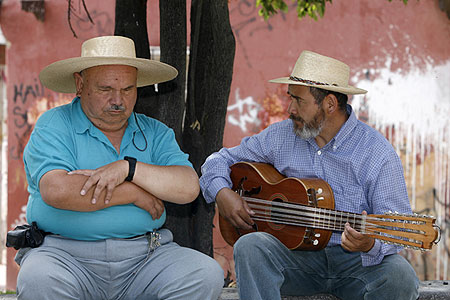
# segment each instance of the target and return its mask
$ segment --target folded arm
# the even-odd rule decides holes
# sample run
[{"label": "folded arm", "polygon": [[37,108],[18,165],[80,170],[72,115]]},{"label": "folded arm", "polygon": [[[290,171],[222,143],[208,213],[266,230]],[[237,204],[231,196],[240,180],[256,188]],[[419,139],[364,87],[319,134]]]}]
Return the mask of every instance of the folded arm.
[{"label": "folded arm", "polygon": [[[69,175],[66,170],[57,169],[48,172],[42,176],[39,186],[42,198],[47,204],[56,208],[68,210],[89,212],[98,210],[117,205],[133,204],[149,212],[154,219],[158,219],[162,214],[164,210],[164,206],[161,200],[133,183],[127,182],[117,185],[109,202],[101,201],[96,201],[94,204],[91,200],[93,197],[94,189],[88,189],[84,196],[80,192],[87,181],[89,177],[75,174]],[[106,193],[106,189],[100,193],[98,200],[104,200]]]},{"label": "folded arm", "polygon": [[[195,171],[189,166],[161,166],[148,164],[138,161],[136,164],[135,172],[131,183],[139,187],[158,198],[162,200],[179,204],[183,204],[191,202],[196,198],[199,192],[199,188],[198,177]],[[86,198],[92,199],[92,203],[96,203],[103,193],[105,193],[104,202],[108,203],[112,198],[113,192],[117,187],[123,183],[128,174],[129,168],[128,162],[124,160],[119,160],[94,170],[76,170],[69,173],[73,175],[81,175],[88,176],[88,178],[80,190],[81,195],[85,195],[89,191],[93,190],[91,196]]]},{"label": "folded arm", "polygon": [[135,175],[132,182],[145,190],[150,192],[157,197],[166,201],[179,204],[183,204],[191,202],[198,196],[200,189],[198,176],[194,169],[188,166],[183,166],[179,165],[175,166],[162,166],[146,164],[138,161],[136,165]]}]

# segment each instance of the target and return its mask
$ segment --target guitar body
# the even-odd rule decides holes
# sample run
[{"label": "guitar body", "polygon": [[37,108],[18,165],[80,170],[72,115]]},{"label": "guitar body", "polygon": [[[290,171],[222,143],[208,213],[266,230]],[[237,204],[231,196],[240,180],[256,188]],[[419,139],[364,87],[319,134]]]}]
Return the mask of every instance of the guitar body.
[{"label": "guitar body", "polygon": [[271,222],[272,206],[270,203],[279,202],[304,205],[314,207],[330,209],[334,209],[334,197],[331,187],[324,181],[320,179],[308,179],[286,178],[270,165],[262,163],[239,162],[231,166],[231,172],[230,176],[233,183],[233,190],[241,194],[243,198],[249,197],[259,199],[267,200],[270,202],[262,204],[268,216],[268,220],[255,220],[255,225],[253,230],[244,230],[235,228],[223,217],[219,215],[219,223],[222,236],[228,244],[233,245],[243,235],[251,232],[260,231],[270,233],[276,237],[288,248],[292,250],[318,250],[323,249],[327,245],[333,231],[328,230],[282,224],[275,222]]}]

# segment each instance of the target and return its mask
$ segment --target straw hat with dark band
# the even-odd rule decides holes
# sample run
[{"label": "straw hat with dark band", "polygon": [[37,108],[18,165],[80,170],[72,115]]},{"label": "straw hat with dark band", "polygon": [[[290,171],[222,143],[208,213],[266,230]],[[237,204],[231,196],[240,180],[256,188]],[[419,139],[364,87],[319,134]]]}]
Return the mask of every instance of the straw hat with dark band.
[{"label": "straw hat with dark band", "polygon": [[303,51],[297,61],[292,72],[290,77],[284,77],[271,80],[268,82],[309,86],[337,92],[344,94],[364,94],[368,91],[348,85],[349,80],[350,70],[348,65],[335,59],[309,51]]},{"label": "straw hat with dark band", "polygon": [[128,38],[119,36],[104,36],[93,38],[86,41],[82,44],[81,57],[71,58],[55,62],[49,65],[42,70],[39,77],[43,85],[54,91],[64,93],[76,93],[75,83],[73,74],[94,66],[107,65],[126,65],[136,67],[138,71],[137,78],[137,87],[141,87],[171,80],[177,76],[178,72],[174,67],[154,60],[136,58],[134,41]]}]

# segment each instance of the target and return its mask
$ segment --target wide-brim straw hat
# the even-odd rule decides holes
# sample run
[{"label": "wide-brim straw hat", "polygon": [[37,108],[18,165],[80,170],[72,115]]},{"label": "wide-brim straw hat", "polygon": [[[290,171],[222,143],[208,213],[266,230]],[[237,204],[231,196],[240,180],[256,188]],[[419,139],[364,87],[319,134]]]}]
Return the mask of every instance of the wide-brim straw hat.
[{"label": "wide-brim straw hat", "polygon": [[309,51],[303,51],[299,57],[295,65],[290,77],[283,77],[271,80],[268,82],[308,86],[309,86],[351,95],[356,94],[364,94],[368,91],[348,85],[349,80],[350,70],[349,66],[338,60]]},{"label": "wide-brim straw hat", "polygon": [[137,68],[137,87],[145,86],[168,81],[176,77],[178,73],[175,68],[167,64],[153,60],[140,58],[136,58],[135,45],[132,39],[120,36],[103,36],[87,40],[82,44],[81,57],[70,58],[52,63],[43,69],[40,73],[39,78],[44,86],[54,91],[64,93],[76,93],[76,88],[73,74],[92,67],[104,65],[125,65]]}]

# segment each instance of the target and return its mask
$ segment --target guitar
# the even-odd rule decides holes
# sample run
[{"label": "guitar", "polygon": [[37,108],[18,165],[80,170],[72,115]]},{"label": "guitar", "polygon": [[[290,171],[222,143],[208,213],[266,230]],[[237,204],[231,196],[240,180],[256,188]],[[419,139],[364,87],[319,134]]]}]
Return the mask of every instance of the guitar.
[{"label": "guitar", "polygon": [[319,250],[326,247],[333,231],[344,231],[347,222],[357,231],[382,241],[414,249],[429,250],[436,241],[440,229],[435,223],[435,218],[422,215],[405,215],[396,213],[364,215],[334,210],[334,196],[331,187],[322,179],[308,179],[286,178],[270,165],[262,163],[239,162],[231,166],[231,179],[233,183],[233,190],[237,192],[255,213],[252,217],[255,223],[252,230],[244,230],[235,228],[223,217],[219,215],[219,225],[222,236],[229,245],[233,246],[239,237],[250,232],[261,231],[269,233],[276,237],[288,248],[292,250]]}]

